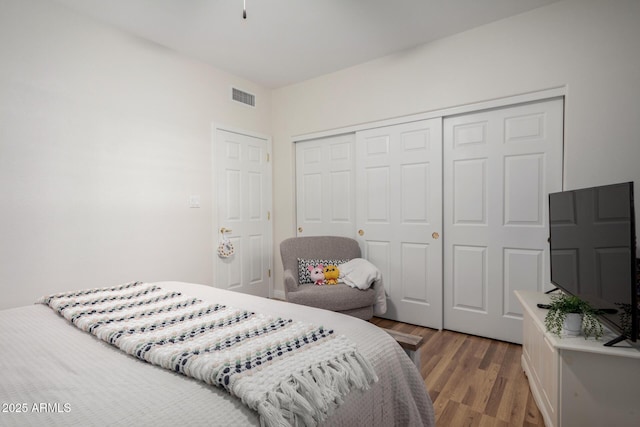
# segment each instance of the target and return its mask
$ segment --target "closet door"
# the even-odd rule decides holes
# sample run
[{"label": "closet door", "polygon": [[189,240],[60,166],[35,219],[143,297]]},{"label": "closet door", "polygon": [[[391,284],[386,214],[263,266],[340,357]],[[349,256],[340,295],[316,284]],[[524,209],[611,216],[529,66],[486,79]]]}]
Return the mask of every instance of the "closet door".
[{"label": "closet door", "polygon": [[544,291],[549,282],[548,254],[548,193],[562,190],[563,138],[563,100],[546,101],[445,118],[444,131],[444,328],[517,343],[522,343],[522,309],[513,294],[514,290]]},{"label": "closet door", "polygon": [[440,239],[442,215],[442,172],[441,141],[442,137],[441,118],[356,132],[356,221],[359,241],[365,257],[381,270],[388,297],[386,318],[439,329],[442,327],[442,248]]},{"label": "closet door", "polygon": [[295,143],[296,157],[296,180],[297,236],[328,235],[336,235],[350,237],[355,237],[354,157],[354,133]]}]

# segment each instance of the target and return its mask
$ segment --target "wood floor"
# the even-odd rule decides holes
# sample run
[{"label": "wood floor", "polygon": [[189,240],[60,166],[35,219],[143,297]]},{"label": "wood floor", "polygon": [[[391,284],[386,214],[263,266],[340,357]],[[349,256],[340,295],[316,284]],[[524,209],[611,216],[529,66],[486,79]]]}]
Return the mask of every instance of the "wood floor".
[{"label": "wood floor", "polygon": [[371,322],[381,327],[424,337],[420,358],[421,362],[420,371],[435,408],[436,424],[443,427],[456,426],[528,426],[544,426],[543,420],[530,391],[527,379],[521,368],[522,347],[518,345],[450,331],[440,331],[379,318],[373,318]]}]

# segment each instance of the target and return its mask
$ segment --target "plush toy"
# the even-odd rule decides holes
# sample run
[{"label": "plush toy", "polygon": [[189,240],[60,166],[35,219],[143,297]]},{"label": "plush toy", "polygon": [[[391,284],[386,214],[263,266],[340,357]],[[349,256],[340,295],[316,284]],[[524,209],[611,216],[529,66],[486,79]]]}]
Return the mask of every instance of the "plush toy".
[{"label": "plush toy", "polygon": [[328,285],[334,285],[338,283],[339,273],[340,275],[339,270],[337,266],[333,265],[328,265],[324,267],[324,273],[325,283]]},{"label": "plush toy", "polygon": [[320,264],[316,266],[315,267],[311,265],[307,266],[307,268],[310,272],[309,276],[315,285],[323,285],[325,282],[325,280],[323,268],[324,268],[323,264]]}]

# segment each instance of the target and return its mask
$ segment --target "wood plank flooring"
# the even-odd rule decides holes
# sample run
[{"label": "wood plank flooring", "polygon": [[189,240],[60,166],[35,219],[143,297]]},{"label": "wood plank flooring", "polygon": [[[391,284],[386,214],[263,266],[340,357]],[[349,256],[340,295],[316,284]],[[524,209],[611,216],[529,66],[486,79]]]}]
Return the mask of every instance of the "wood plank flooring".
[{"label": "wood plank flooring", "polygon": [[421,362],[420,371],[435,408],[436,424],[443,427],[454,426],[502,426],[506,427],[521,426],[544,426],[543,418],[536,405],[521,367],[522,346],[518,345],[450,331],[440,331],[379,318],[374,318],[370,321],[380,327],[423,336],[425,341],[421,348]]}]

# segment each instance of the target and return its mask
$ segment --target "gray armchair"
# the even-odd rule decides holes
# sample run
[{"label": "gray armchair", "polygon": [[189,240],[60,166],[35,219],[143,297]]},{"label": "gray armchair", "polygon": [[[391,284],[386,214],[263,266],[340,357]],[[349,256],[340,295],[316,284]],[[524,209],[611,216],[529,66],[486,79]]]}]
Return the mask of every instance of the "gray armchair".
[{"label": "gray armchair", "polygon": [[375,293],[373,289],[362,290],[343,284],[318,286],[313,284],[299,284],[298,259],[352,259],[361,257],[361,252],[357,241],[351,238],[335,236],[309,236],[291,238],[281,241],[280,248],[284,271],[284,287],[286,300],[293,303],[321,308],[346,314],[366,320],[370,319],[373,315],[373,306],[375,302]]}]

